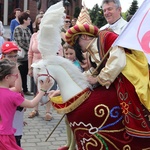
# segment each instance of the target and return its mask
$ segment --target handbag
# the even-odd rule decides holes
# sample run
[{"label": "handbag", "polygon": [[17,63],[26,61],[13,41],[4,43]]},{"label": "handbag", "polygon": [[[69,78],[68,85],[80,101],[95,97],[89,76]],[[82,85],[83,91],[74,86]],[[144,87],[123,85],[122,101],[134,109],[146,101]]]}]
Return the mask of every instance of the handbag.
[{"label": "handbag", "polygon": [[18,55],[18,59],[23,59],[24,58],[26,53],[25,53],[24,49],[23,49],[19,47]]}]

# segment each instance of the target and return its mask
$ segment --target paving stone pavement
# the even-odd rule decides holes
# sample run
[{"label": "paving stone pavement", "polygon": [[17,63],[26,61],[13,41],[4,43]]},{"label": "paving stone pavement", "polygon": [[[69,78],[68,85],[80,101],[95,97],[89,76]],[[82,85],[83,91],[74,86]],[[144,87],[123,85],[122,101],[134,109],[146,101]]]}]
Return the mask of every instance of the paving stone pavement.
[{"label": "paving stone pavement", "polygon": [[[24,114],[24,121],[28,123],[29,124],[25,126],[23,132],[23,136],[21,141],[22,147],[25,150],[57,150],[57,148],[61,146],[66,144],[66,138],[67,140],[66,133],[66,128],[64,119],[63,119],[54,132],[48,140],[49,141],[45,142],[50,132],[52,131],[59,121],[61,119],[62,115],[57,114],[55,110],[52,108],[51,110],[53,118],[51,121],[46,121],[44,120],[45,114],[45,106],[39,106],[39,116],[31,119],[32,118],[28,118],[28,114],[33,110],[32,108],[28,108]],[[30,96],[26,96],[27,99],[31,99],[34,97]]]}]

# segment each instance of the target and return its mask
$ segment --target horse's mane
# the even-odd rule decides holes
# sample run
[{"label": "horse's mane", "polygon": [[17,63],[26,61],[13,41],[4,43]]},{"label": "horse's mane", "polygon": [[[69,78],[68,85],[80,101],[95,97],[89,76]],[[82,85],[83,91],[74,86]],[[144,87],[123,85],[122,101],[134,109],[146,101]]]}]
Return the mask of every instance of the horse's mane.
[{"label": "horse's mane", "polygon": [[[38,66],[41,68],[46,67],[48,70],[48,66],[51,65],[55,65],[59,66],[58,65],[62,67],[63,68],[65,69],[68,74],[74,81],[75,82],[82,88],[90,87],[90,85],[87,80],[87,79],[82,73],[78,67],[77,67],[69,60],[60,56],[49,56],[49,59],[44,60],[40,60],[37,65]],[[34,66],[35,68],[35,63]]]}]

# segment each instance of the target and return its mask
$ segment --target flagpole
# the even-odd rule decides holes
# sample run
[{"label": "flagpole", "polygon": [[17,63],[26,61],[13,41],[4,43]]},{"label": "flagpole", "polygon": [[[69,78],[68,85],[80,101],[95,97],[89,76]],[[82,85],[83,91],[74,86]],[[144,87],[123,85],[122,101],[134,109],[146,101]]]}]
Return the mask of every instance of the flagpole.
[{"label": "flagpole", "polygon": [[97,71],[100,67],[103,62],[107,57],[109,53],[112,49],[112,47],[111,47],[104,56],[101,61],[97,66],[93,72],[92,71],[92,76],[94,76],[97,72]]},{"label": "flagpole", "polygon": [[47,142],[47,141],[56,129],[63,119],[66,114],[64,114],[59,121],[51,132],[46,139],[45,142]]}]

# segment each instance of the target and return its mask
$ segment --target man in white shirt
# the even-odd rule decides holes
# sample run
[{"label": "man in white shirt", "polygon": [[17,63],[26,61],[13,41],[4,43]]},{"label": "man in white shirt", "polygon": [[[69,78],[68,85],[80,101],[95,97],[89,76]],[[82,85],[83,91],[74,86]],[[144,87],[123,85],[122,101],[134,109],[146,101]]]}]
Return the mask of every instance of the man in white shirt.
[{"label": "man in white shirt", "polygon": [[119,0],[103,0],[102,3],[102,7],[104,15],[105,18],[108,24],[107,24],[100,28],[100,30],[103,30],[108,28],[112,29],[115,33],[120,34],[124,28],[127,24],[127,21],[122,18],[121,15],[121,9],[122,11],[121,5]]}]

